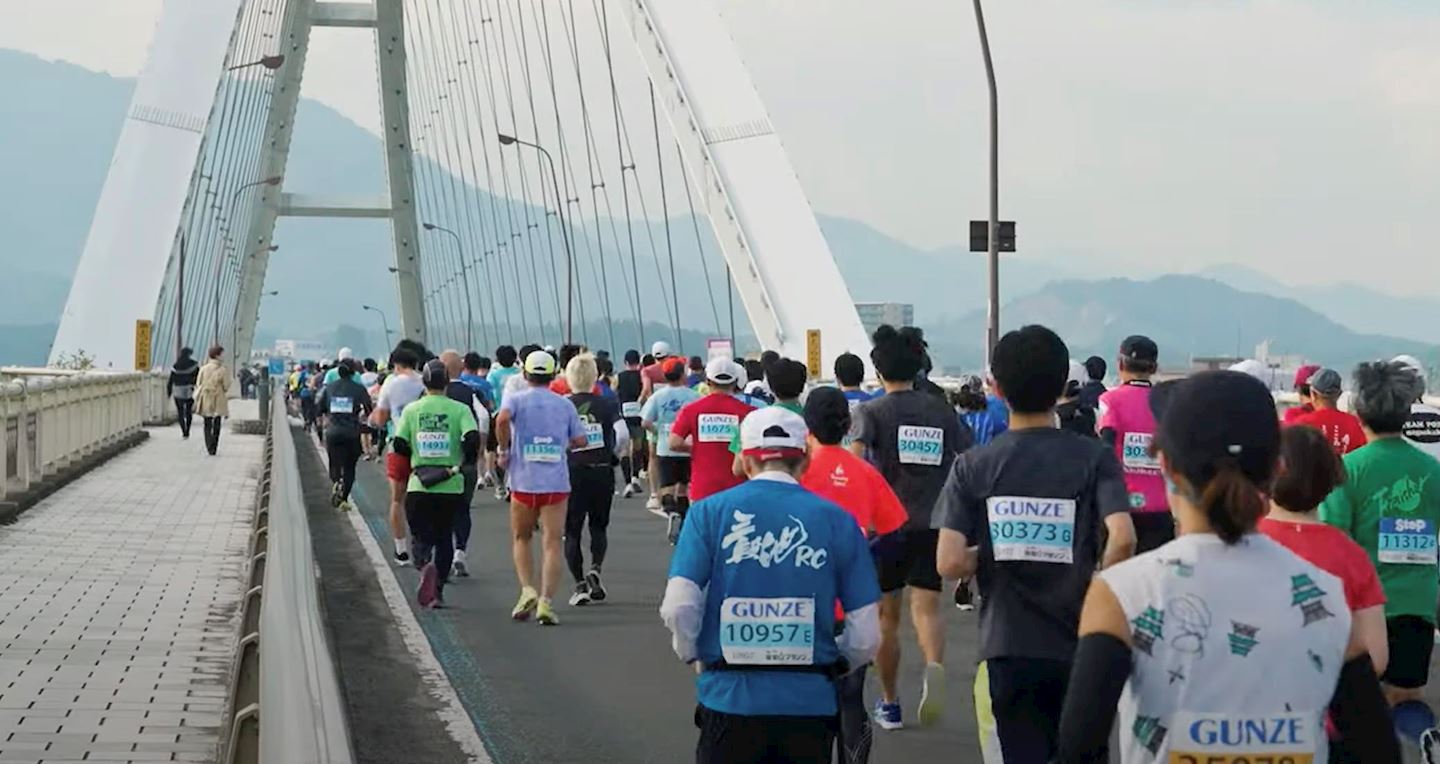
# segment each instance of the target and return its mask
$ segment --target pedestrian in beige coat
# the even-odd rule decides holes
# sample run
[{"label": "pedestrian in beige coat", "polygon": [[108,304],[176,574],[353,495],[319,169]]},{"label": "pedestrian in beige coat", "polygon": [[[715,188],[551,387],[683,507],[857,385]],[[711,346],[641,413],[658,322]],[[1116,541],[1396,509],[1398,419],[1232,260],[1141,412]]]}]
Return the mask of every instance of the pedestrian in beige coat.
[{"label": "pedestrian in beige coat", "polygon": [[217,345],[210,348],[207,361],[200,369],[195,393],[197,413],[203,418],[206,449],[211,456],[216,454],[220,435],[222,418],[228,417],[228,392],[230,384],[230,375],[222,360],[224,349]]}]

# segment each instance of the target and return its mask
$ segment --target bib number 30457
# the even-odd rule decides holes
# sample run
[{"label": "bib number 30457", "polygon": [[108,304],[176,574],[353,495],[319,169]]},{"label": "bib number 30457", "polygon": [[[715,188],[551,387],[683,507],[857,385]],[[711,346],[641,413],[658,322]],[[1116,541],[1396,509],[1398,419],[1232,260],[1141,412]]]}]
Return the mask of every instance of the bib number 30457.
[{"label": "bib number 30457", "polygon": [[899,462],[903,464],[912,464],[930,466],[938,466],[942,464],[944,449],[944,432],[942,428],[903,425],[898,428],[897,441]]},{"label": "bib number 30457", "polygon": [[723,600],[720,623],[720,640],[723,657],[727,663],[738,665],[811,665],[814,661],[815,607],[813,598],[750,598],[730,597]]}]

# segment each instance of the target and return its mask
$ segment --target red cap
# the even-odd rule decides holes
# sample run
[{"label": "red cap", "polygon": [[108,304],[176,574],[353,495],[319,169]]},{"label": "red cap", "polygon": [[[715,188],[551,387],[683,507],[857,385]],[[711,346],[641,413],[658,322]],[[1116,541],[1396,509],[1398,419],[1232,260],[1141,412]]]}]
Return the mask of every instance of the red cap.
[{"label": "red cap", "polygon": [[1293,388],[1298,389],[1303,385],[1307,384],[1311,377],[1322,368],[1320,365],[1312,364],[1306,364],[1298,368],[1294,378]]},{"label": "red cap", "polygon": [[679,370],[682,375],[686,369],[686,361],[679,357],[669,357],[661,362],[661,372],[667,375]]}]

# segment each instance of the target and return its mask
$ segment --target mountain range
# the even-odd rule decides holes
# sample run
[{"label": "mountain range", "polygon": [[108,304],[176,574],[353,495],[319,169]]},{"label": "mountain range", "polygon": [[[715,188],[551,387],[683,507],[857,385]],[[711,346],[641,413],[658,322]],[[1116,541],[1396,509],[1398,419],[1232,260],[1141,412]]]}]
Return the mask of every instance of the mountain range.
[{"label": "mountain range", "polygon": [[[1435,355],[1425,328],[1440,312],[1440,300],[1398,297],[1348,284],[1292,288],[1247,266],[1216,266],[1188,276],[1106,259],[1102,253],[1005,254],[1001,270],[1005,327],[1038,321],[1062,328],[1075,353],[1110,355],[1125,333],[1149,332],[1175,361],[1192,355],[1243,354],[1267,338],[1277,350],[1341,365],[1399,350]],[[13,51],[0,52],[0,165],[15,182],[0,183],[0,229],[6,232],[0,263],[9,278],[0,281],[0,363],[41,363],[68,289],[131,94],[134,82]],[[672,193],[670,229],[676,276],[672,290],[664,222],[635,223],[635,266],[631,271],[624,222],[601,216],[579,222],[576,252],[586,331],[596,343],[609,341],[609,327],[621,327],[616,344],[634,341],[633,280],[639,279],[647,338],[665,332],[673,322],[665,295],[676,293],[687,345],[729,332],[731,303],[709,224],[689,217],[677,192]],[[266,288],[281,291],[264,302],[258,335],[262,344],[281,336],[335,342],[337,330],[375,355],[385,346],[377,317],[358,310],[361,302],[382,307],[396,321],[387,224],[378,221],[281,219]],[[942,365],[973,368],[979,357],[985,301],[985,258],[958,247],[916,248],[854,219],[820,216],[821,227],[855,300],[912,303]],[[381,193],[385,182],[378,138],[329,108],[306,98],[301,105],[285,185],[290,192]],[[534,285],[524,284],[498,314],[535,327]],[[746,320],[738,298],[733,303],[741,348],[746,348]],[[491,315],[485,289],[475,296],[477,318]],[[540,303],[555,306],[542,284]]]}]

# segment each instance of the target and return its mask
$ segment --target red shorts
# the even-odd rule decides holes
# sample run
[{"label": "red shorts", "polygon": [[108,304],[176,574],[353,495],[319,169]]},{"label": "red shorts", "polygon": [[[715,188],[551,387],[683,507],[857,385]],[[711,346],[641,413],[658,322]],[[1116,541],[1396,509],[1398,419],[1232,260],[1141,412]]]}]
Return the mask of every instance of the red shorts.
[{"label": "red shorts", "polygon": [[409,479],[411,472],[411,465],[409,457],[400,455],[391,451],[386,454],[386,472],[387,476],[390,480],[403,482]]},{"label": "red shorts", "polygon": [[569,492],[553,493],[531,493],[516,491],[512,491],[511,496],[513,500],[530,509],[538,510],[543,507],[559,504],[567,504]]}]

